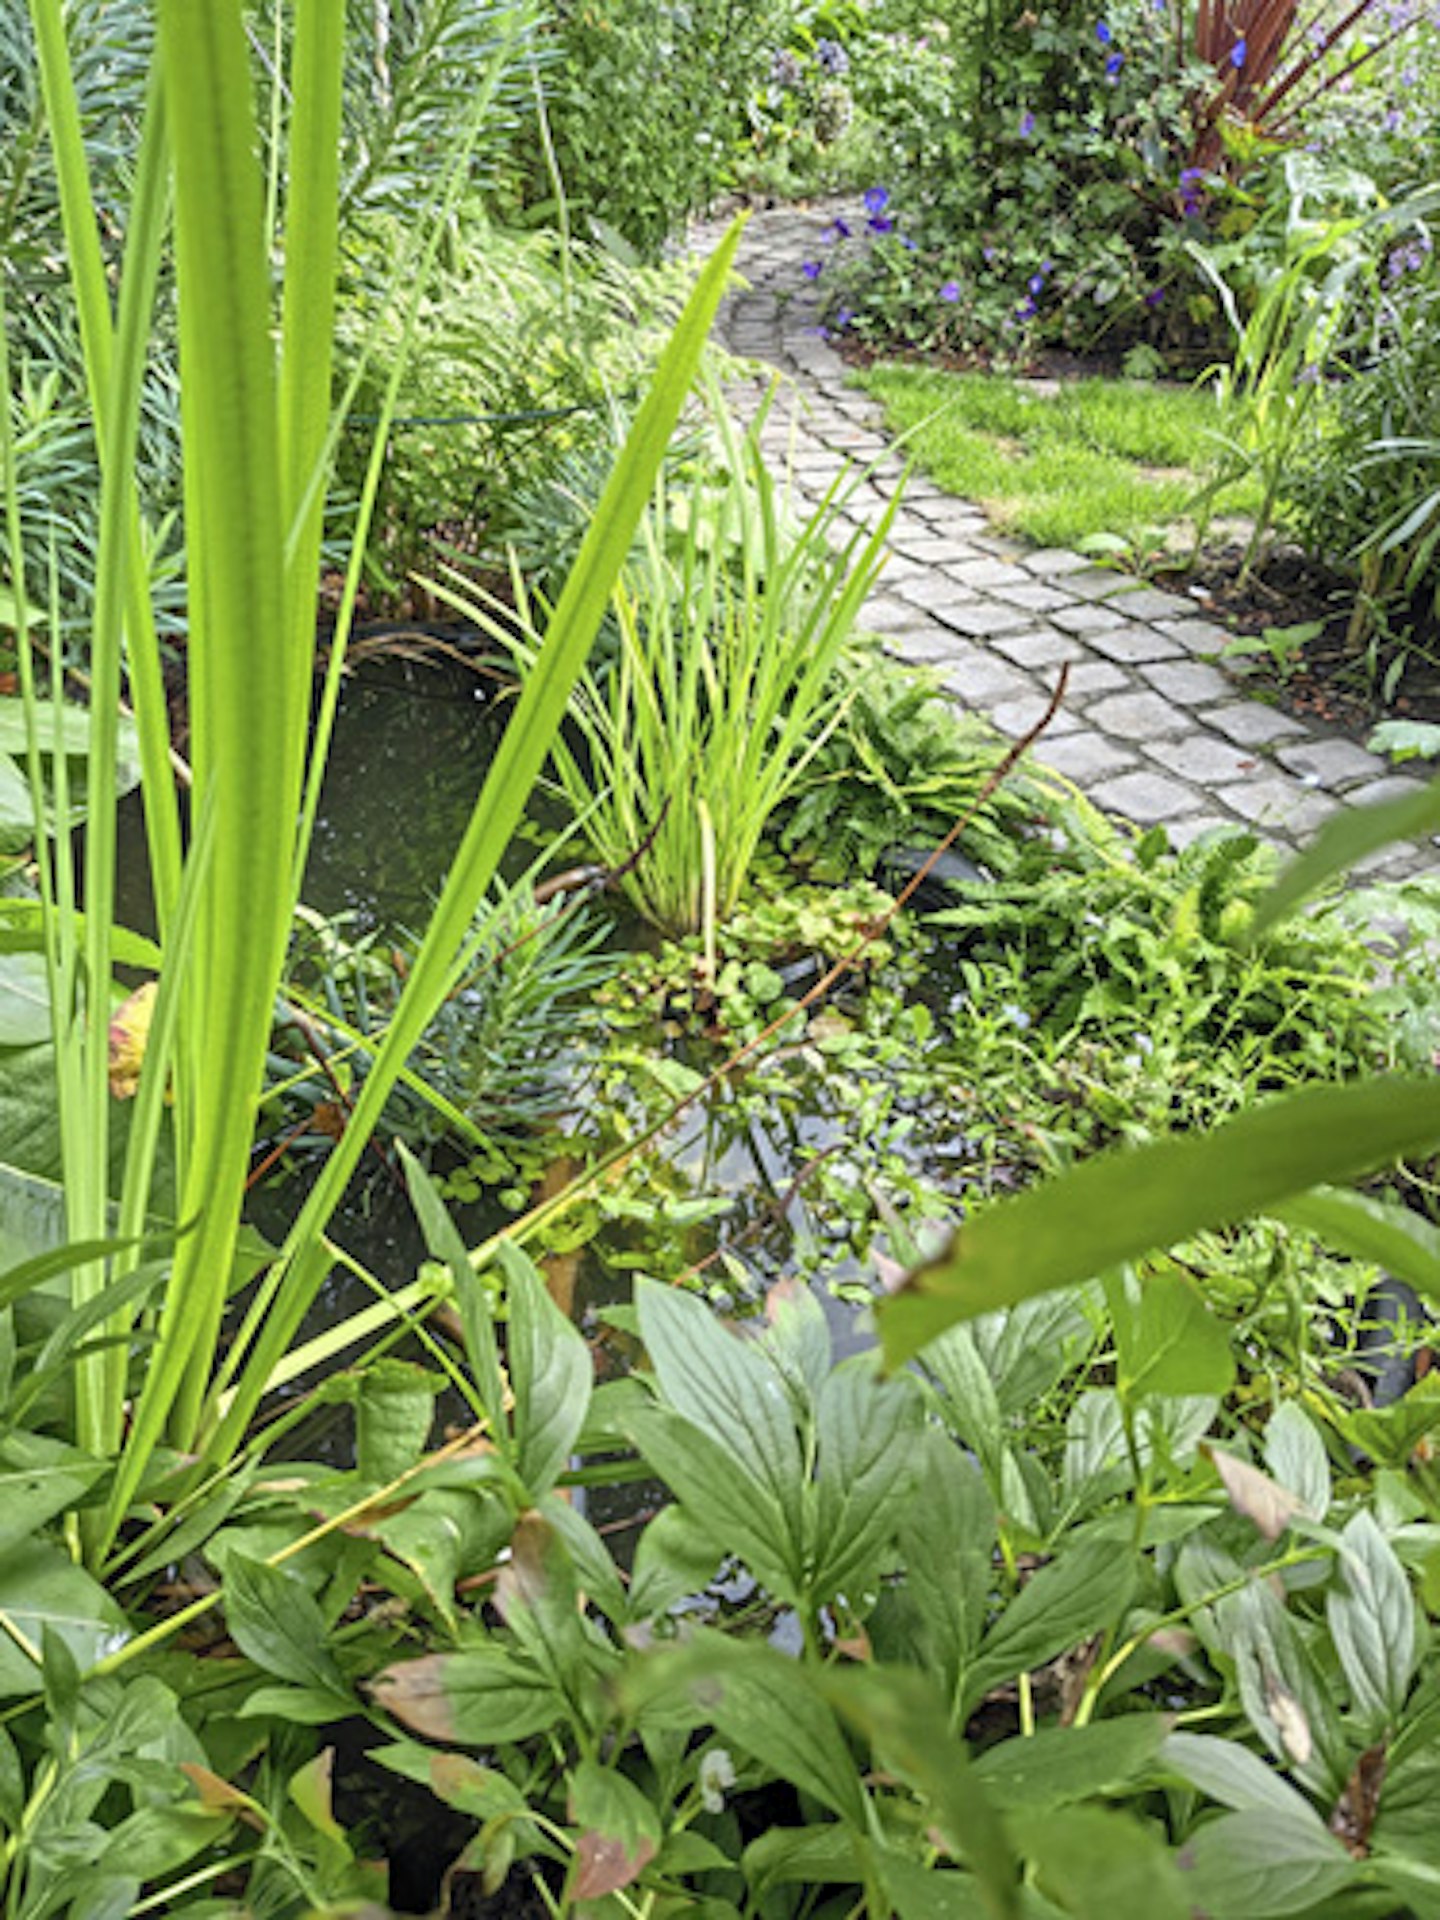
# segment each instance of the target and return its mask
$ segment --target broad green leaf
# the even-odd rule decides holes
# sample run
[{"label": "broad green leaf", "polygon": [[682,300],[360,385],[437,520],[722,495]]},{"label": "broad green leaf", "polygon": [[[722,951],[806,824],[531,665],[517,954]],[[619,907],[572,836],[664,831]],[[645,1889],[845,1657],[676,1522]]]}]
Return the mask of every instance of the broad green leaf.
[{"label": "broad green leaf", "polygon": [[573,1700],[578,1696],[591,1662],[592,1645],[582,1619],[578,1586],[570,1557],[559,1535],[536,1510],[523,1513],[512,1537],[510,1558],[502,1568],[495,1590],[495,1604],[518,1644],[545,1680],[561,1694]]},{"label": "broad green leaf", "polygon": [[990,1476],[997,1475],[1004,1434],[998,1398],[990,1372],[980,1357],[973,1330],[966,1325],[953,1326],[926,1348],[925,1367],[943,1396],[945,1421],[962,1441],[972,1447]]},{"label": "broad green leaf", "polygon": [[622,1696],[633,1713],[666,1694],[684,1693],[697,1719],[713,1725],[736,1754],[749,1754],[778,1777],[819,1800],[857,1833],[866,1831],[866,1801],[854,1761],[828,1700],[821,1695],[817,1674],[765,1644],[730,1640],[710,1630],[699,1630],[683,1652],[656,1656],[632,1670],[622,1684]]},{"label": "broad green leaf", "polygon": [[804,1281],[788,1277],[773,1285],[765,1297],[766,1329],[760,1343],[807,1401],[816,1399],[821,1392],[832,1366],[832,1342],[824,1310]]},{"label": "broad green leaf", "polygon": [[986,1635],[964,1682],[967,1711],[993,1686],[1032,1669],[1106,1627],[1118,1624],[1133,1588],[1135,1570],[1130,1558],[1105,1541],[1076,1543],[1033,1575]]},{"label": "broad green leaf", "polygon": [[1116,1920],[1119,1915],[1143,1915],[1145,1920],[1192,1920],[1192,1903],[1179,1867],[1154,1830],[1128,1814],[1107,1808],[1069,1806],[1009,1815],[1007,1823],[1017,1846],[1032,1861],[1039,1889],[1059,1910],[1080,1920]]},{"label": "broad green leaf", "polygon": [[370,1487],[383,1487],[412,1469],[422,1457],[435,1415],[435,1397],[442,1383],[434,1374],[418,1366],[386,1357],[365,1366],[356,1377],[355,1408],[356,1472],[361,1482]]},{"label": "broad green leaf", "polygon": [[1361,1508],[1342,1529],[1334,1583],[1327,1597],[1327,1622],[1348,1683],[1352,1710],[1363,1722],[1376,1730],[1399,1719],[1417,1663],[1417,1610],[1405,1570],[1368,1512]]},{"label": "broad green leaf", "polygon": [[1275,1481],[1298,1496],[1306,1514],[1317,1520],[1324,1520],[1331,1501],[1331,1473],[1324,1443],[1315,1425],[1296,1401],[1286,1401],[1276,1409],[1266,1427],[1264,1445],[1266,1464]]},{"label": "broad green leaf", "polygon": [[820,1392],[816,1413],[816,1567],[810,1586],[813,1598],[823,1603],[842,1596],[858,1609],[863,1596],[853,1583],[875,1580],[882,1554],[893,1542],[918,1486],[921,1403],[912,1379],[877,1380],[871,1361],[859,1356],[829,1373]]},{"label": "broad green leaf", "polygon": [[17,1430],[0,1439],[0,1548],[7,1552],[58,1514],[74,1507],[106,1470],[106,1466],[56,1438]]},{"label": "broad green leaf", "polygon": [[664,1407],[629,1406],[623,1414],[626,1433],[652,1469],[677,1495],[693,1525],[704,1529],[718,1559],[734,1553],[776,1597],[796,1602],[801,1598],[800,1542],[791,1533],[787,1517],[767,1486],[738,1467],[732,1455],[706,1432]]},{"label": "broad green leaf", "polygon": [[39,1671],[23,1650],[20,1641],[38,1650],[46,1639],[69,1651],[71,1664],[82,1669],[92,1666],[110,1644],[126,1637],[125,1617],[103,1589],[66,1555],[38,1538],[12,1543],[0,1565],[0,1615],[12,1631],[0,1629],[0,1700],[30,1695],[38,1691]]},{"label": "broad green leaf", "polygon": [[566,1465],[585,1420],[593,1379],[593,1363],[583,1337],[550,1297],[532,1262],[505,1242],[500,1255],[509,1297],[508,1364],[514,1399],[512,1423],[515,1440],[517,1472],[535,1500],[548,1491]]},{"label": "broad green leaf", "polygon": [[682,1506],[670,1505],[663,1508],[642,1530],[636,1552],[629,1596],[631,1614],[638,1621],[666,1613],[677,1601],[702,1591],[711,1581],[730,1550],[718,1543],[714,1532]]},{"label": "broad green leaf", "polygon": [[46,962],[41,954],[0,952],[0,1046],[29,1046],[47,1040],[51,1031],[51,1015]]},{"label": "broad green leaf", "polygon": [[488,1569],[511,1536],[514,1515],[507,1504],[479,1488],[453,1489],[438,1487],[425,1490],[400,1511],[374,1522],[374,1530],[388,1551],[416,1574],[443,1620],[453,1628],[456,1619],[455,1589],[458,1579]]},{"label": "broad green leaf", "polygon": [[1090,1389],[1079,1395],[1067,1418],[1062,1487],[1066,1498],[1082,1516],[1108,1494],[1128,1487],[1135,1476],[1127,1448],[1123,1410],[1114,1388]]},{"label": "broad green leaf", "polygon": [[772,1826],[746,1847],[741,1860],[749,1886],[758,1900],[777,1887],[788,1885],[815,1886],[827,1884],[857,1884],[865,1877],[857,1851],[856,1836],[843,1824],[833,1822],[822,1825],[793,1828]]},{"label": "broad green leaf", "polygon": [[1047,1727],[1028,1737],[1007,1739],[983,1752],[974,1769],[993,1805],[1003,1812],[1012,1808],[1021,1811],[1063,1806],[1098,1796],[1118,1796],[1152,1768],[1166,1738],[1168,1722],[1159,1714],[1127,1714],[1081,1727]]},{"label": "broad green leaf", "polygon": [[899,1920],[986,1920],[987,1910],[978,1881],[971,1875],[924,1865],[889,1850],[878,1850],[871,1858]]},{"label": "broad green leaf", "polygon": [[464,1755],[445,1752],[408,1740],[369,1749],[369,1759],[408,1779],[429,1787],[440,1800],[483,1822],[506,1814],[523,1814],[529,1810],[525,1796],[502,1772],[486,1767]]},{"label": "broad green leaf", "polygon": [[902,1518],[900,1542],[907,1569],[906,1595],[919,1618],[929,1668],[943,1685],[946,1700],[955,1700],[966,1667],[981,1640],[991,1582],[996,1523],[993,1503],[979,1468],[940,1431],[927,1428],[916,1449],[924,1495]]},{"label": "broad green leaf", "polygon": [[264,1671],[294,1685],[333,1692],[341,1712],[351,1703],[349,1689],[330,1649],[328,1633],[318,1605],[308,1588],[293,1575],[232,1550],[226,1557],[224,1571],[224,1605],[227,1628],[242,1652]]},{"label": "broad green leaf", "polygon": [[1305,1914],[1352,1883],[1360,1871],[1339,1841],[1329,1834],[1308,1807],[1282,1815],[1275,1806],[1229,1813],[1200,1825],[1179,1854],[1186,1890],[1195,1907],[1219,1920],[1268,1920],[1280,1916]]},{"label": "broad green leaf", "polygon": [[642,1337],[665,1403],[716,1441],[749,1478],[764,1488],[797,1535],[804,1474],[792,1405],[782,1376],[760,1346],[728,1328],[695,1295],[642,1280],[637,1283],[636,1298]]},{"label": "broad green leaf", "polygon": [[[632,1616],[625,1586],[606,1542],[566,1495],[553,1491],[543,1498],[537,1511],[566,1548],[581,1590],[613,1623],[624,1623]],[[687,1590],[694,1594],[708,1582],[704,1580]]]},{"label": "broad green leaf", "polygon": [[902,1670],[827,1669],[818,1681],[846,1719],[869,1740],[881,1765],[901,1776],[926,1797],[933,1822],[974,1873],[986,1920],[1014,1920],[1019,1911],[1018,1864],[1006,1829],[972,1767],[966,1746],[951,1732],[944,1704],[937,1700],[932,1686],[918,1675]]},{"label": "broad green leaf", "polygon": [[1162,1764],[1200,1791],[1229,1809],[1270,1814],[1279,1819],[1316,1819],[1306,1800],[1271,1766],[1238,1741],[1177,1731],[1168,1735],[1161,1749]]},{"label": "broad green leaf", "polygon": [[285,1725],[325,1726],[333,1724],[355,1705],[328,1688],[285,1685],[257,1686],[247,1693],[236,1711],[240,1719],[273,1719]]},{"label": "broad green leaf", "polygon": [[1440,1302],[1440,1229],[1412,1208],[1367,1194],[1329,1187],[1320,1187],[1272,1210],[1279,1219],[1312,1235],[1327,1245],[1376,1265],[1412,1286],[1422,1296]]},{"label": "broad green leaf", "polygon": [[1272,889],[1258,904],[1252,930],[1257,937],[1294,909],[1308,895],[1336,875],[1347,870],[1369,854],[1395,842],[1428,836],[1440,829],[1440,782],[1434,782],[1413,794],[1372,806],[1341,810],[1324,822],[1305,851],[1285,869]]},{"label": "broad green leaf", "polygon": [[0,753],[0,851],[9,854],[23,853],[35,838],[35,811],[28,782],[10,754]]},{"label": "broad green leaf", "polygon": [[1428,1151],[1440,1138],[1440,1088],[1432,1082],[1381,1077],[1341,1087],[1318,1087],[1270,1101],[1204,1134],[1178,1134],[1147,1145],[1104,1153],[1019,1195],[997,1202],[966,1223],[943,1255],[911,1274],[902,1290],[877,1309],[886,1359],[896,1366],[954,1321],[1058,1287],[1079,1283],[1208,1229],[1235,1223],[1324,1182],[1347,1179],[1407,1153]]},{"label": "broad green leaf", "polygon": [[1234,1383],[1235,1368],[1227,1333],[1206,1307],[1197,1290],[1182,1274],[1163,1270],[1141,1279],[1138,1299],[1116,1304],[1115,1333],[1119,1363],[1117,1384],[1121,1394],[1135,1399],[1147,1394],[1172,1395],[1225,1394]]},{"label": "broad green leaf", "polygon": [[370,1688],[379,1706],[406,1727],[428,1739],[478,1747],[530,1738],[552,1726],[564,1713],[564,1700],[528,1661],[522,1661],[497,1646],[486,1645],[401,1663],[384,1670]]},{"label": "broad green leaf", "polygon": [[632,1883],[657,1854],[663,1833],[658,1811],[633,1782],[615,1770],[584,1759],[569,1774],[569,1818],[581,1830],[576,1841],[576,1874],[571,1890],[577,1900],[600,1899]]}]

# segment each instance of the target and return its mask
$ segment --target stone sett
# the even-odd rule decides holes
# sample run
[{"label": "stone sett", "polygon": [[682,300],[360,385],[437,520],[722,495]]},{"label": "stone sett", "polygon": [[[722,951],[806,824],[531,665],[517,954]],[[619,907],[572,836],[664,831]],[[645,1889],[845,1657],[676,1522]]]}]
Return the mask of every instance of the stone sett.
[{"label": "stone sett", "polygon": [[1217,788],[1225,784],[1244,780],[1268,770],[1268,764],[1253,752],[1210,734],[1196,731],[1175,740],[1145,744],[1145,754],[1169,769],[1200,785]]},{"label": "stone sett", "polygon": [[1306,735],[1307,731],[1303,724],[1289,716],[1258,703],[1250,702],[1206,710],[1200,717],[1204,723],[1240,745],[1259,746]]},{"label": "stone sett", "polygon": [[1386,774],[1385,761],[1351,741],[1340,739],[1325,739],[1279,748],[1275,758],[1286,770],[1298,776],[1316,781],[1329,789],[1338,791],[1363,779],[1373,780]]},{"label": "stone sett", "polygon": [[1088,790],[1091,800],[1107,811],[1119,814],[1143,826],[1167,823],[1198,811],[1203,805],[1203,796],[1193,789],[1161,774],[1141,770],[1105,780]]},{"label": "stone sett", "polygon": [[1218,655],[1229,637],[1225,630],[1212,622],[1192,616],[1184,619],[1159,621],[1159,629],[1185,651],[1197,655]]},{"label": "stone sett", "polygon": [[1033,669],[1076,660],[1079,652],[1078,644],[1072,637],[1055,632],[1038,629],[1018,633],[997,635],[993,642],[994,649],[1021,667]]},{"label": "stone sett", "polygon": [[1143,743],[1183,734],[1191,730],[1193,723],[1190,714],[1149,692],[1121,693],[1104,699],[1089,707],[1087,716],[1091,725],[1122,739]]},{"label": "stone sett", "polygon": [[1262,829],[1279,829],[1289,835],[1304,836],[1316,828],[1338,808],[1339,802],[1327,796],[1307,790],[1297,782],[1279,774],[1271,774],[1219,788],[1216,796],[1244,818]]},{"label": "stone sett", "polygon": [[1087,645],[1095,651],[1120,664],[1137,665],[1170,659],[1179,653],[1177,646],[1153,628],[1136,623],[1128,626],[1112,626],[1103,630],[1087,631],[1084,636]]},{"label": "stone sett", "polygon": [[899,598],[873,597],[864,602],[856,621],[861,628],[882,632],[913,628],[916,619],[915,606]]},{"label": "stone sett", "polygon": [[1024,610],[989,601],[978,600],[972,604],[957,604],[933,608],[935,618],[959,632],[972,637],[986,637],[1027,629],[1032,625],[1032,617]]},{"label": "stone sett", "polygon": [[[1028,732],[1042,719],[1050,704],[1050,695],[1035,693],[1018,699],[1007,701],[991,709],[988,716],[992,724],[1001,732],[1012,738],[1017,738]],[[1078,717],[1061,710],[1055,714],[1044,735],[1044,742],[1057,741],[1081,726]]]},{"label": "stone sett", "polygon": [[1132,587],[1127,583],[1122,583],[1112,597],[1117,610],[1134,619],[1157,620],[1180,617],[1188,612],[1190,603],[1178,595],[1146,585]]},{"label": "stone sett", "polygon": [[1067,700],[1084,706],[1101,695],[1124,690],[1139,690],[1132,676],[1124,670],[1110,662],[1082,659],[1078,664],[1072,665],[1067,685]]},{"label": "stone sett", "polygon": [[994,589],[995,595],[1006,602],[1034,612],[1048,612],[1070,605],[1068,598],[1061,589],[1041,584],[1032,583],[1021,586],[1002,586]]},{"label": "stone sett", "polygon": [[1037,760],[1089,790],[1094,782],[1134,765],[1134,750],[1088,727],[1057,737],[1048,732],[1034,750]]},{"label": "stone sett", "polygon": [[1230,697],[1233,688],[1227,677],[1215,669],[1197,661],[1167,662],[1142,668],[1144,679],[1164,697],[1178,704],[1196,706]]},{"label": "stone sett", "polygon": [[1022,562],[1031,572],[1043,579],[1059,579],[1089,570],[1090,562],[1082,556],[1067,549],[1050,548],[1037,550],[1026,554]]},{"label": "stone sett", "polygon": [[1371,805],[1415,796],[1423,791],[1426,783],[1406,776],[1398,775],[1390,775],[1370,781],[1362,786],[1351,789],[1346,798],[1356,805]]},{"label": "stone sett", "polygon": [[987,655],[979,659],[946,665],[943,674],[944,686],[971,708],[991,706],[1029,697],[1035,693],[1034,682],[1029,676],[1005,662]]},{"label": "stone sett", "polygon": [[1053,623],[1068,632],[1087,635],[1113,629],[1117,626],[1117,618],[1113,611],[1107,607],[1087,604],[1071,604],[1047,616]]}]

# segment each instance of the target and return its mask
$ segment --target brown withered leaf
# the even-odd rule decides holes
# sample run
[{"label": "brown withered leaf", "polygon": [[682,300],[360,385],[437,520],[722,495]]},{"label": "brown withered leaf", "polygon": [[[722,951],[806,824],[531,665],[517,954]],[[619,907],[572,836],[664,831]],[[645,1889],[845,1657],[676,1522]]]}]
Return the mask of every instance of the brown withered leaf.
[{"label": "brown withered leaf", "polygon": [[1205,1443],[1201,1449],[1215,1467],[1234,1510],[1252,1523],[1265,1539],[1275,1541],[1283,1534],[1296,1514],[1303,1512],[1303,1503],[1298,1496],[1281,1486],[1260,1469],[1220,1448]]},{"label": "brown withered leaf", "polygon": [[1359,1757],[1328,1820],[1329,1831],[1340,1839],[1354,1859],[1363,1860],[1369,1857],[1371,1836],[1378,1813],[1388,1756],[1385,1744],[1381,1741],[1367,1750]]},{"label": "brown withered leaf", "polygon": [[445,1685],[446,1655],[428,1655],[385,1669],[368,1689],[381,1707],[408,1728],[429,1738],[442,1741],[456,1739],[452,1707]]},{"label": "brown withered leaf", "polygon": [[495,1604],[503,1619],[509,1622],[515,1604],[534,1610],[545,1600],[563,1567],[563,1555],[553,1529],[538,1511],[531,1509],[522,1514],[512,1537],[510,1558],[502,1568],[495,1586]]},{"label": "brown withered leaf", "polygon": [[250,1795],[199,1763],[180,1762],[180,1769],[190,1780],[196,1790],[202,1811],[226,1817],[235,1816],[257,1831],[265,1831],[265,1823]]},{"label": "brown withered leaf", "polygon": [[627,1886],[638,1876],[655,1856],[656,1847],[650,1839],[641,1836],[630,1850],[622,1840],[591,1830],[580,1834],[576,1850],[577,1872],[573,1887],[573,1898],[583,1901],[602,1898]]},{"label": "brown withered leaf", "polygon": [[1266,1669],[1263,1676],[1266,1707],[1275,1725],[1286,1753],[1297,1766],[1307,1765],[1313,1755],[1313,1736],[1308,1719],[1300,1702],[1275,1674]]}]

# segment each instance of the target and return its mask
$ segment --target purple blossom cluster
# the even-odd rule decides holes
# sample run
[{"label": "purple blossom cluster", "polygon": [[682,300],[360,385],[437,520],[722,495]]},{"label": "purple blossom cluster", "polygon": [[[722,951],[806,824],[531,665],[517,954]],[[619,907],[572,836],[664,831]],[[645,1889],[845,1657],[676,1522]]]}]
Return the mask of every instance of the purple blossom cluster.
[{"label": "purple blossom cluster", "polygon": [[1432,242],[1428,233],[1422,232],[1413,239],[1394,248],[1387,257],[1385,272],[1387,283],[1392,285],[1410,274],[1419,272],[1423,268],[1432,249]]}]

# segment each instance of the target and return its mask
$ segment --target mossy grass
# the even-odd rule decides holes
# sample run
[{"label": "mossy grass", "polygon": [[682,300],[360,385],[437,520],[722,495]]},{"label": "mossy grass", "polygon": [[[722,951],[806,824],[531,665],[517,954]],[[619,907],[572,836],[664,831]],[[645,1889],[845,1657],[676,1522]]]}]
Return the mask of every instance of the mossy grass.
[{"label": "mossy grass", "polygon": [[[1204,387],[1102,377],[1042,381],[890,363],[877,365],[859,377],[859,384],[884,403],[891,428],[906,435],[921,466],[941,487],[982,505],[997,524],[1044,546],[1078,546],[1095,535],[1116,536],[1137,547],[1152,545],[1155,527],[1173,528],[1179,543],[1187,537],[1189,503],[1211,475],[1220,420],[1215,398]],[[1221,502],[1226,513],[1243,514],[1259,503],[1254,487],[1241,482]]]}]

